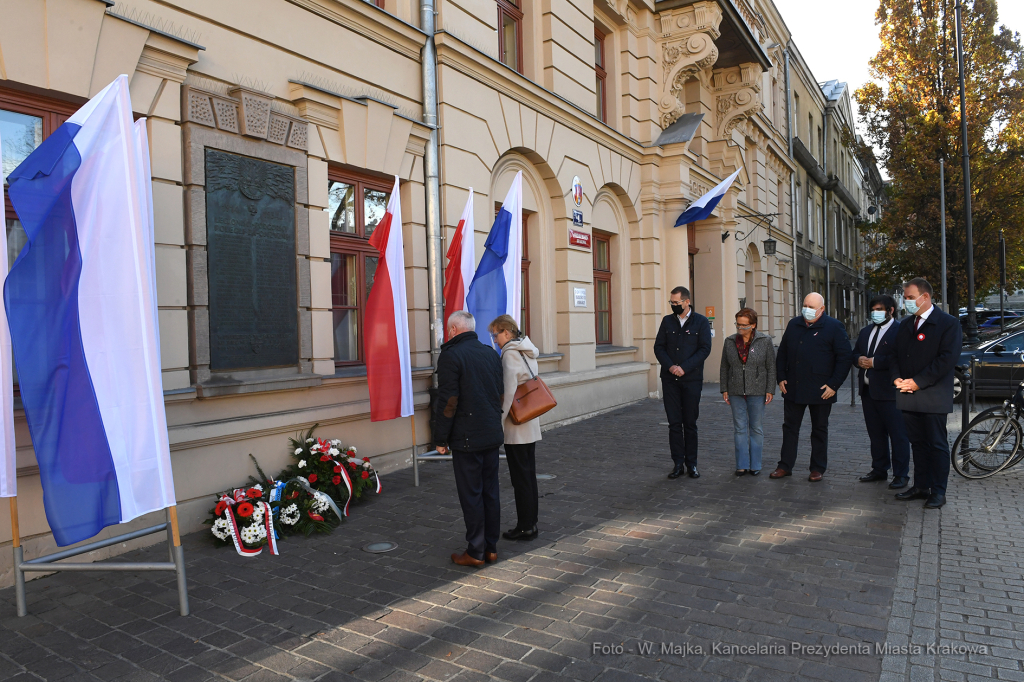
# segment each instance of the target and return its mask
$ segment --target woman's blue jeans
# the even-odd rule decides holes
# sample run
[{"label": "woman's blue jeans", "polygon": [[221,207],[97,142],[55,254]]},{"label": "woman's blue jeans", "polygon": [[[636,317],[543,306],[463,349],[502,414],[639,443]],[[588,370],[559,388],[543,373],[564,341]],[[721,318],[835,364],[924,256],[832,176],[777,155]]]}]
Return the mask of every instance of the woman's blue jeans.
[{"label": "woman's blue jeans", "polygon": [[746,395],[729,395],[733,415],[736,469],[760,470],[762,466],[763,436],[762,422],[766,403],[766,396],[762,394]]}]

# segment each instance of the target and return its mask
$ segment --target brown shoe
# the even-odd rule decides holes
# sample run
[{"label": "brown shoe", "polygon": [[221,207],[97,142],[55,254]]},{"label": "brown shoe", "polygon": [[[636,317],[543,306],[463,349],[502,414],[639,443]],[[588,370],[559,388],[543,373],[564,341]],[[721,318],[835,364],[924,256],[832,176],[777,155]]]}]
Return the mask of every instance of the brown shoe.
[{"label": "brown shoe", "polygon": [[790,476],[792,475],[791,473],[780,467],[779,467],[769,475],[769,478],[774,479]]},{"label": "brown shoe", "polygon": [[453,553],[451,556],[452,562],[458,565],[477,568],[483,566],[485,562],[482,560],[476,559],[465,553],[457,554]]},{"label": "brown shoe", "polygon": [[820,482],[823,478],[823,473],[815,471],[810,473],[808,480],[811,482]]},{"label": "brown shoe", "polygon": [[486,563],[491,564],[496,563],[498,559],[498,554],[495,552],[489,552],[484,554],[484,558]]}]

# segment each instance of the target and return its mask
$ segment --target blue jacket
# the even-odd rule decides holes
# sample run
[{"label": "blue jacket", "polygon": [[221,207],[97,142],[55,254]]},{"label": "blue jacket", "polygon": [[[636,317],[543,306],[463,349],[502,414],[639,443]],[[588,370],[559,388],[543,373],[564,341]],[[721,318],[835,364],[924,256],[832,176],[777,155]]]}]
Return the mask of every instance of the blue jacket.
[{"label": "blue jacket", "polygon": [[920,328],[915,330],[915,316],[907,316],[900,323],[892,358],[889,362],[889,378],[891,383],[898,378],[912,378],[920,388],[913,393],[896,392],[897,407],[904,411],[940,414],[953,412],[954,370],[962,350],[962,329],[959,320],[935,307]]},{"label": "blue jacket", "polygon": [[[654,346],[655,355],[662,367],[661,378],[666,381],[687,382],[703,382],[703,364],[710,354],[712,345],[711,328],[708,319],[692,310],[684,326],[680,324],[679,319],[674,313],[664,317],[658,332]],[[684,376],[677,377],[669,372],[669,368],[677,364],[684,372]]]},{"label": "blue jacket", "polygon": [[[889,378],[889,363],[899,327],[900,321],[895,319],[882,338],[877,341],[873,355],[873,367],[867,370],[858,368],[858,387],[861,394],[868,388],[868,395],[875,401],[896,401],[896,390]],[[867,355],[870,336],[876,325],[870,324],[862,329],[859,335],[853,351],[852,363],[855,368],[860,357]],[[865,373],[868,378],[868,383],[865,387],[864,381]]]},{"label": "blue jacket", "polygon": [[823,404],[836,402],[836,396],[826,400],[821,397],[824,390],[822,386],[827,385],[836,392],[847,378],[852,362],[851,347],[844,326],[837,320],[824,314],[809,327],[803,317],[794,317],[788,325],[777,352],[777,382],[787,381],[784,399],[800,404]]}]

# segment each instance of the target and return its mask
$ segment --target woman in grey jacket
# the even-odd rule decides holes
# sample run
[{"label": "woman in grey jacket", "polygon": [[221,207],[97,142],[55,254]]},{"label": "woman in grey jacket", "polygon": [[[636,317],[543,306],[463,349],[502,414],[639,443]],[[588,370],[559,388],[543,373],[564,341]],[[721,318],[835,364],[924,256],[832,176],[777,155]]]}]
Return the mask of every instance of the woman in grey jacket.
[{"label": "woman in grey jacket", "polygon": [[776,384],[776,362],[773,342],[768,335],[757,332],[757,313],[749,308],[743,308],[736,315],[737,334],[727,337],[724,343],[720,373],[720,388],[725,402],[731,406],[733,415],[736,465],[736,476],[748,473],[757,476],[760,472],[762,459],[763,441],[762,420],[766,404],[772,401]]},{"label": "woman in grey jacket", "polygon": [[538,537],[538,504],[539,500],[535,459],[535,443],[541,439],[539,417],[517,425],[511,420],[510,411],[518,386],[537,374],[539,350],[529,339],[521,333],[514,319],[508,315],[502,315],[491,322],[488,328],[493,338],[500,346],[504,381],[503,410],[504,449],[515,496],[518,521],[516,527],[503,533],[503,537],[509,540],[529,541]]}]

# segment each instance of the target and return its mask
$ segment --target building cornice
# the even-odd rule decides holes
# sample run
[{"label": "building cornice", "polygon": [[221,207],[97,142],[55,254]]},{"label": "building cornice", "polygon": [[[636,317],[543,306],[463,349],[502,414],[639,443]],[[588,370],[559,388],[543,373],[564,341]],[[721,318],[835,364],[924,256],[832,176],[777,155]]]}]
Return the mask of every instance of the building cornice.
[{"label": "building cornice", "polygon": [[286,0],[291,3],[336,24],[346,27],[356,33],[367,37],[398,52],[411,59],[418,60],[422,48],[426,43],[427,35],[418,28],[401,20],[370,3],[362,0]]}]

